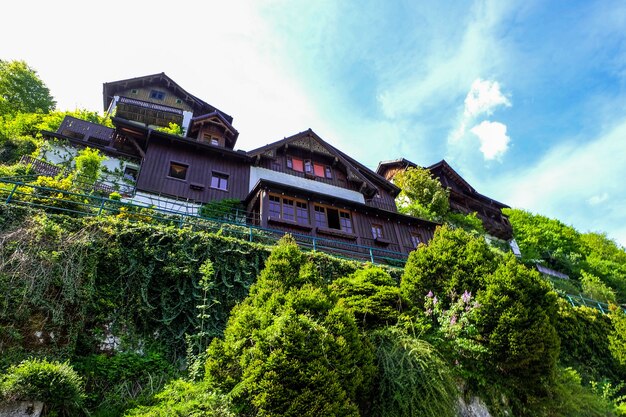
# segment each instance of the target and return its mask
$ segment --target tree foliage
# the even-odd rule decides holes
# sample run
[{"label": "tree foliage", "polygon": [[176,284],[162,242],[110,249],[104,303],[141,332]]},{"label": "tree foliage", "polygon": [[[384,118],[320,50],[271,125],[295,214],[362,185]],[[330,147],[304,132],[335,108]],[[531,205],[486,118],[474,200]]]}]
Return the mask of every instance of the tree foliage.
[{"label": "tree foliage", "polygon": [[[473,373],[466,375],[478,384],[490,384],[495,380],[512,390],[524,402],[528,397],[546,395],[546,389],[553,377],[559,350],[559,340],[555,329],[556,295],[538,273],[518,264],[512,255],[502,255],[494,252],[484,240],[459,229],[450,229],[444,226],[437,230],[433,239],[428,246],[422,246],[410,255],[401,284],[402,293],[414,306],[413,312],[419,317],[425,313],[416,307],[433,294],[453,294],[432,301],[438,307],[450,312],[446,317],[451,327],[461,319],[461,313],[455,314],[451,307],[455,299],[454,294],[474,294],[478,302],[476,312],[467,318],[477,331],[457,335],[468,339],[465,344],[443,342],[440,347],[458,352],[460,348],[480,355],[469,355],[470,363],[462,363],[463,368],[473,369]],[[478,361],[483,368],[478,370],[474,365]],[[457,356],[461,362],[464,356]]]},{"label": "tree foliage", "polygon": [[532,263],[543,260],[549,267],[573,276],[577,275],[581,269],[578,263],[582,259],[583,248],[579,232],[572,227],[566,225],[560,221],[519,209],[503,209],[512,225],[515,239],[520,247],[523,261]]},{"label": "tree foliage", "polygon": [[17,113],[47,113],[54,109],[56,104],[48,88],[38,76],[36,72],[23,61],[6,61],[0,60],[0,115],[9,115]]},{"label": "tree foliage", "polygon": [[215,339],[209,348],[206,372],[207,381],[230,393],[241,415],[270,416],[358,416],[358,401],[368,389],[373,372],[373,356],[369,345],[361,338],[352,313],[333,296],[312,264],[308,263],[291,238],[286,238],[274,249],[257,281],[250,290],[250,296],[234,310],[224,334],[224,339]]},{"label": "tree foliage", "polygon": [[79,151],[77,156],[73,159],[76,165],[76,170],[75,174],[77,179],[92,184],[99,179],[102,169],[102,162],[108,159],[105,155],[101,154],[99,150],[87,147]]},{"label": "tree foliage", "polygon": [[413,216],[437,221],[443,219],[449,210],[449,194],[448,190],[444,189],[441,184],[427,169],[416,167],[411,167],[395,176],[394,181],[402,190],[396,200],[400,212]]}]

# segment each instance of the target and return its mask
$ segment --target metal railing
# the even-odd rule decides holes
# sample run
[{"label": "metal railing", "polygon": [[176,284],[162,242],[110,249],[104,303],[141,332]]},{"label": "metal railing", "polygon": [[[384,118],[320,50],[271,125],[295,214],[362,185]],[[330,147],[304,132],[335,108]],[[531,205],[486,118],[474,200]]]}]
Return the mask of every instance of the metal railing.
[{"label": "metal railing", "polygon": [[403,267],[407,258],[407,254],[390,250],[367,246],[331,239],[256,226],[248,223],[255,221],[246,212],[238,210],[232,213],[227,212],[209,218],[114,200],[101,196],[33,185],[20,181],[0,179],[0,199],[3,203],[35,207],[50,212],[63,213],[82,216],[96,216],[111,215],[126,218],[132,221],[151,221],[215,232],[219,231],[223,235],[269,245],[274,244],[283,236],[288,233],[294,238],[303,249],[328,253],[338,257],[399,267]]},{"label": "metal railing", "polygon": [[[568,294],[564,294],[565,297],[570,303],[573,307],[579,307],[583,306],[597,309],[604,314],[608,314],[610,310],[609,304],[605,303],[592,299],[584,297],[582,294],[576,295]],[[621,307],[626,314],[626,308]]]}]

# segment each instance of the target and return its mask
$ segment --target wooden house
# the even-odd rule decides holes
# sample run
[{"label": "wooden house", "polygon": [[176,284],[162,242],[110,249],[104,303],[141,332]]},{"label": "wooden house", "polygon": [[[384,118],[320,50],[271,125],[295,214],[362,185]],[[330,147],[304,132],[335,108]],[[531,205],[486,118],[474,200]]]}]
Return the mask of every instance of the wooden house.
[{"label": "wooden house", "polygon": [[[258,226],[393,252],[408,253],[420,243],[431,239],[438,224],[398,213],[394,199],[400,191],[393,183],[329,144],[310,129],[248,152],[234,149],[239,134],[233,126],[232,117],[188,93],[163,73],[104,84],[104,106],[111,115],[115,130],[75,119],[66,120],[57,132],[45,132],[46,136],[69,140],[73,145],[96,147],[112,158],[125,158],[137,163],[135,198],[153,196],[198,205],[225,199],[236,199],[243,202],[253,222]],[[172,123],[182,125],[184,135],[169,134],[159,129]]]},{"label": "wooden house", "polygon": [[[443,160],[425,168],[439,180],[443,187],[448,189],[450,193],[450,209],[455,212],[465,214],[475,213],[480,218],[487,233],[496,238],[507,241],[511,240],[513,236],[511,224],[501,210],[509,206],[479,193],[452,168],[446,161]],[[391,182],[397,173],[418,165],[406,159],[399,159],[380,162],[376,172]]]}]

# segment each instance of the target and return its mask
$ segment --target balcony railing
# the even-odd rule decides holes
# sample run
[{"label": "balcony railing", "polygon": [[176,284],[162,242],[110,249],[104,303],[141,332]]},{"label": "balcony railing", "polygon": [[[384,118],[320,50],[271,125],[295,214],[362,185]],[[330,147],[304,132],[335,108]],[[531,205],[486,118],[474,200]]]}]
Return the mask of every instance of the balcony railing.
[{"label": "balcony railing", "polygon": [[132,105],[144,108],[153,110],[166,112],[171,113],[182,116],[183,114],[183,110],[167,106],[135,99],[130,98],[121,96],[119,100],[119,103]]}]

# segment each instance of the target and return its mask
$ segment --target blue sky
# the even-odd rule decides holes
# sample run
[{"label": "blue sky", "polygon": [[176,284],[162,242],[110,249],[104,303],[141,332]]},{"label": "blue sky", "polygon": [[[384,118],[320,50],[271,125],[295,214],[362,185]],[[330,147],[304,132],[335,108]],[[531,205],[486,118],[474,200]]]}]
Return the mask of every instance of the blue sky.
[{"label": "blue sky", "polygon": [[84,1],[16,2],[6,7],[0,34],[0,59],[23,59],[39,71],[63,110],[81,107],[102,111],[101,83],[163,71],[188,90],[235,117],[234,126],[240,130],[239,148],[248,150],[310,128],[336,146],[374,169],[379,161],[404,157],[425,166],[445,158],[480,192],[507,204],[561,219],[582,231],[604,231],[626,246],[626,2],[622,1],[378,1],[297,1],[179,2],[111,0],[94,8]]}]

